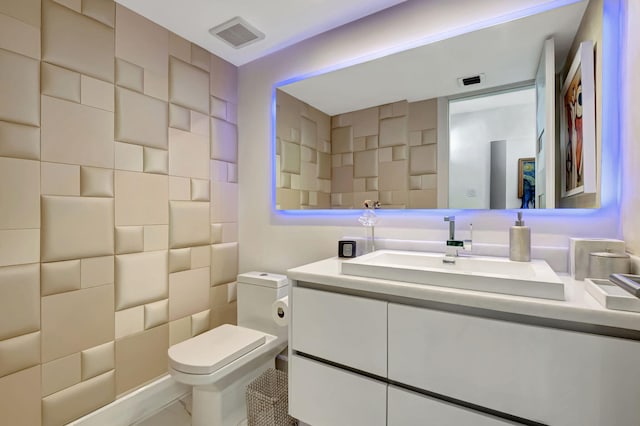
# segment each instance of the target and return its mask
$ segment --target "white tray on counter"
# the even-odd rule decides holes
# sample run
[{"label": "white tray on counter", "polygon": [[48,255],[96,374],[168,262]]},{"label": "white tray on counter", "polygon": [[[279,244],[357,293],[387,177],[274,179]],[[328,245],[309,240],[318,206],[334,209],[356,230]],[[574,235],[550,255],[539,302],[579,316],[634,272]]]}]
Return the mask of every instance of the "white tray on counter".
[{"label": "white tray on counter", "polygon": [[592,295],[602,306],[609,309],[636,312],[640,312],[640,298],[636,297],[607,279],[599,279],[587,278],[585,281],[585,287],[588,293]]}]

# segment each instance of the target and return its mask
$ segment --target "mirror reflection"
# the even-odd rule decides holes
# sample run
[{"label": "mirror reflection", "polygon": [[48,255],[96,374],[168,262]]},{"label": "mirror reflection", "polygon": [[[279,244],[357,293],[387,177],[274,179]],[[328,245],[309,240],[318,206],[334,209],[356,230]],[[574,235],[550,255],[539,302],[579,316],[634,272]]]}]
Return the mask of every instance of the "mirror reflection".
[{"label": "mirror reflection", "polygon": [[[276,88],[276,209],[360,209],[364,200],[379,200],[382,208],[510,209],[514,208],[599,207],[600,115],[602,0],[580,1],[535,15],[469,33]],[[583,173],[595,184],[577,185],[579,173]],[[567,164],[579,164],[582,170],[567,169]],[[581,112],[585,101],[585,120]],[[577,94],[582,86],[587,92]]]}]

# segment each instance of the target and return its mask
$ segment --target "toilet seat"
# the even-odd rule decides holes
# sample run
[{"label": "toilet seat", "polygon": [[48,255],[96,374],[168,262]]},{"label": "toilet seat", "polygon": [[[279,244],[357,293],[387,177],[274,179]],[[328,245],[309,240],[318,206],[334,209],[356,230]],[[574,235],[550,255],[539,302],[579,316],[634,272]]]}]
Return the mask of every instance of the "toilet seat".
[{"label": "toilet seat", "polygon": [[172,346],[168,350],[169,363],[171,368],[177,371],[188,374],[211,374],[244,355],[265,344],[267,335],[259,331],[229,324],[225,324],[214,329]]}]

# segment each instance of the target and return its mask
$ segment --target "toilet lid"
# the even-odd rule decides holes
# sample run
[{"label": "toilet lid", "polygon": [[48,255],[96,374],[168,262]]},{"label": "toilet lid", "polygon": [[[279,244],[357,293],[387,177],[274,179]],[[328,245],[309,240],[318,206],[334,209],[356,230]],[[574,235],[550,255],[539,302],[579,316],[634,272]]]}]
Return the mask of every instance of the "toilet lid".
[{"label": "toilet lid", "polygon": [[168,353],[170,366],[175,370],[191,374],[209,374],[221,368],[265,343],[267,336],[263,333],[255,330],[237,326],[226,324],[170,347]]}]

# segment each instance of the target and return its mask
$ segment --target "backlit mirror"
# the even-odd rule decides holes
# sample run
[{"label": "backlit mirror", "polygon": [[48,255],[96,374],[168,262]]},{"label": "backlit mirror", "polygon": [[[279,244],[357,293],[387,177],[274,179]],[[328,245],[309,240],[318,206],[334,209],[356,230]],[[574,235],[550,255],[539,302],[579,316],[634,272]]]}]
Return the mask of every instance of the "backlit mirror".
[{"label": "backlit mirror", "polygon": [[276,93],[275,185],[277,209],[361,209],[364,200],[379,200],[382,208],[434,209],[439,208],[462,209],[561,208],[569,207],[596,208],[600,205],[601,110],[600,91],[602,83],[602,0],[585,0],[527,17],[483,29],[278,87]]}]

